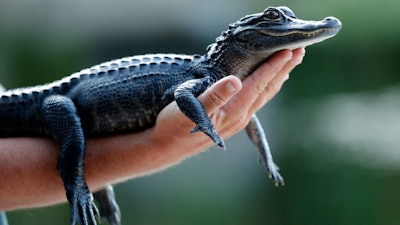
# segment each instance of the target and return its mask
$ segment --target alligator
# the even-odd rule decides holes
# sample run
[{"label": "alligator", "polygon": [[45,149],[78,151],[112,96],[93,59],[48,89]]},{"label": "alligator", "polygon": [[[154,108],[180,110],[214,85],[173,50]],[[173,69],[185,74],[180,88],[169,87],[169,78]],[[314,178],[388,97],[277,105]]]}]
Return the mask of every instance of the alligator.
[{"label": "alligator", "polygon": [[[197,97],[218,80],[232,74],[243,80],[274,53],[284,49],[294,49],[307,46],[335,36],[342,26],[340,21],[332,16],[319,21],[299,20],[287,6],[269,7],[260,13],[248,15],[233,23],[217,38],[215,43],[208,46],[205,55],[153,54],[127,57],[103,63],[81,71],[54,82],[38,86],[13,89],[2,93],[0,99],[0,137],[21,136],[42,136],[54,138],[61,144],[57,168],[63,180],[71,215],[71,224],[95,224],[100,217],[99,212],[93,201],[93,196],[87,186],[84,175],[85,138],[131,132],[138,132],[153,126],[160,111],[171,102],[175,101],[183,113],[195,123],[195,127],[191,132],[200,131],[211,138],[214,143],[221,148],[225,148],[224,141],[218,134],[204,108]],[[275,183],[284,185],[284,181],[273,161],[266,137],[258,119],[254,114],[246,128],[248,135],[258,148],[260,160]],[[94,194],[104,219],[108,219],[111,224],[120,224],[119,208],[115,201],[112,186]]]}]

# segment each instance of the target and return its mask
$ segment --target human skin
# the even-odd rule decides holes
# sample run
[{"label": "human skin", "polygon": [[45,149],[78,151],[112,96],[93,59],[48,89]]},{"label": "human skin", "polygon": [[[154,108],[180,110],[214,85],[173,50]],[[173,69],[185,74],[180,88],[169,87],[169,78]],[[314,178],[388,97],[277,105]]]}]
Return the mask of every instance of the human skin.
[{"label": "human skin", "polygon": [[[142,132],[98,138],[91,138],[87,140],[85,175],[90,190],[95,191],[109,184],[113,184],[137,177],[157,172],[176,164],[189,157],[199,153],[213,145],[212,140],[201,132],[189,133],[195,126],[179,109],[174,101],[159,113],[155,126]],[[56,167],[59,150],[59,145],[53,139],[25,137],[0,138],[0,209],[5,211],[23,208],[29,208],[49,205],[67,201],[62,181]],[[288,78],[294,67],[302,62],[305,50],[301,48],[292,51],[284,50],[275,54],[252,74],[243,81],[234,76],[229,76],[220,80],[199,97],[216,128],[220,136],[225,140],[245,128],[252,115],[274,97]]]}]

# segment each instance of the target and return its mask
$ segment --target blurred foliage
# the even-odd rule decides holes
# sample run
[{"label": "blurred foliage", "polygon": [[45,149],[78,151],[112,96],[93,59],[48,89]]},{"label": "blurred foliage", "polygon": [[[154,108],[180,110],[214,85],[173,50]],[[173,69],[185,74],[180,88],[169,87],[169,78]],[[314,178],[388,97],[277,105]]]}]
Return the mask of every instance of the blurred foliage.
[{"label": "blurred foliage", "polygon": [[[397,71],[400,46],[400,27],[396,18],[400,2],[395,0],[369,1],[354,0],[320,1],[305,0],[301,1],[225,1],[221,0],[187,1],[178,0],[164,1],[151,0],[119,1],[25,1],[0,1],[0,81],[8,88],[49,82],[103,61],[124,56],[155,52],[200,53],[232,22],[247,14],[258,12],[271,5],[287,5],[301,18],[318,20],[328,16],[338,17],[343,22],[343,28],[337,37],[320,44],[307,48],[307,54],[302,65],[297,68],[279,95],[259,113],[268,134],[275,158],[285,178],[286,186],[277,188],[269,181],[261,166],[257,164],[255,149],[242,133],[228,141],[228,151],[222,152],[214,148],[162,173],[142,178],[116,186],[117,198],[122,210],[123,224],[230,224],[234,225],[251,224],[340,224],[344,225],[363,224],[399,224],[398,210],[400,206],[400,174],[398,169],[385,166],[369,167],[365,157],[366,151],[350,152],[360,147],[349,144],[339,144],[334,138],[319,130],[330,129],[328,119],[333,117],[342,122],[343,105],[339,104],[327,111],[326,104],[331,106],[332,96],[338,96],[342,99],[353,99],[361,93],[374,96],[393,86],[399,85],[400,79]],[[8,213],[10,225],[29,224],[68,224],[69,217],[67,204],[32,210],[22,210]],[[400,111],[390,111],[383,109],[372,118],[377,124],[390,113],[399,115]],[[372,121],[362,121],[353,131],[367,133],[369,128],[364,126]],[[386,129],[398,129],[390,126],[384,127],[375,138],[385,140]],[[369,110],[367,106],[351,113],[355,118]],[[382,143],[381,147],[371,148],[378,156],[385,147]],[[314,141],[322,134],[326,134],[323,141]],[[336,132],[350,132],[342,126]],[[363,144],[374,146],[371,139]],[[361,102],[354,101],[355,106]]]}]

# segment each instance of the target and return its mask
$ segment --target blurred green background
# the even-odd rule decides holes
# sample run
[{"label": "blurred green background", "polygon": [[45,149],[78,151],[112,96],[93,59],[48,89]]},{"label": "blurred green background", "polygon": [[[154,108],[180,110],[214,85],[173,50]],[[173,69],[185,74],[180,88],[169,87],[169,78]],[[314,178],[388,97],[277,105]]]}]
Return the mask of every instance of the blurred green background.
[{"label": "blurred green background", "polygon": [[[270,181],[261,165],[257,164],[257,153],[243,132],[227,141],[228,150],[224,152],[213,148],[161,173],[116,185],[117,198],[122,211],[123,224],[136,224],[193,225],[302,224],[313,225],[400,224],[400,77],[398,73],[400,46],[400,24],[397,18],[400,1],[394,0],[371,1],[353,0],[320,1],[306,0],[299,1],[220,0],[186,1],[182,0],[86,1],[2,1],[0,5],[0,82],[8,88],[39,84],[57,79],[95,64],[115,58],[145,53],[168,52],[193,54],[205,52],[205,48],[231,23],[245,15],[262,11],[268,6],[288,5],[300,18],[318,20],[328,16],[338,17],[344,25],[338,36],[323,43],[309,47],[303,63],[292,72],[291,77],[278,96],[258,113],[266,130],[276,160],[286,181],[286,186],[277,188]],[[8,213],[10,225],[35,224],[68,224],[69,212],[67,204],[46,208],[23,210]]]}]

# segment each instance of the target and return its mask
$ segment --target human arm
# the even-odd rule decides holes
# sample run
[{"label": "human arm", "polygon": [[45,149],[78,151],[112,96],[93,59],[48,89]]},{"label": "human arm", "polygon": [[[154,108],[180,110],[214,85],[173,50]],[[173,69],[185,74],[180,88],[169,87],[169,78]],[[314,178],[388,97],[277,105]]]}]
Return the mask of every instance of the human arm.
[{"label": "human arm", "polygon": [[[115,183],[136,177],[156,172],[175,164],[213,145],[212,141],[206,136],[199,132],[192,134],[188,131],[194,128],[194,123],[184,116],[174,102],[163,109],[157,118],[155,126],[142,132],[137,133],[99,138],[87,139],[85,174],[88,185],[92,191],[99,189],[110,183]],[[55,168],[59,151],[58,143],[50,139],[38,138],[1,138],[0,144],[0,210],[10,210],[14,209],[41,206],[66,201],[65,193],[60,176]],[[225,139],[230,137],[244,128],[252,115],[275,95],[286,80],[290,71],[303,59],[304,49],[299,49],[292,52],[287,50],[277,53],[267,62],[262,65],[250,76],[242,82],[238,78],[231,76],[222,79],[201,95],[199,99],[205,107],[219,134]]]}]

